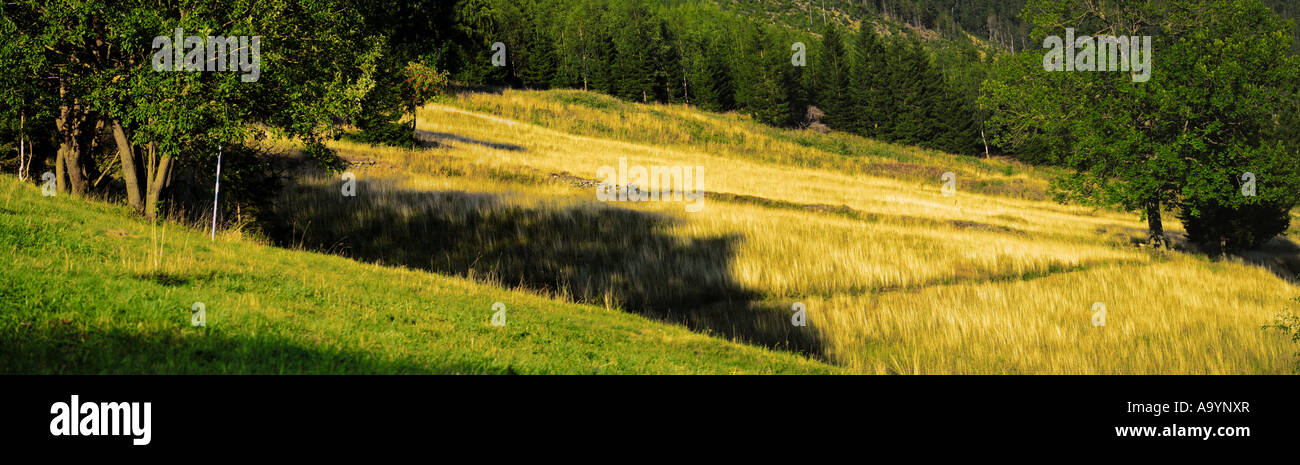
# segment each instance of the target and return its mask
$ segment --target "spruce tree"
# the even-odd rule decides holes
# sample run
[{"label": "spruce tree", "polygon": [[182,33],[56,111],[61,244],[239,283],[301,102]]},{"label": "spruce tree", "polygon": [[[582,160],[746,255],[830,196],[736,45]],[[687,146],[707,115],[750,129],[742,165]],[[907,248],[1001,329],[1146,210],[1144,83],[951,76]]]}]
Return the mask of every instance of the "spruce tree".
[{"label": "spruce tree", "polygon": [[755,25],[745,37],[744,55],[739,61],[736,75],[740,78],[737,89],[737,103],[761,123],[777,126],[790,126],[795,120],[795,102],[792,98],[792,92],[797,90],[796,76],[786,47],[778,47],[768,39],[769,35],[761,26]]},{"label": "spruce tree", "polygon": [[702,95],[707,91],[707,109],[715,111],[731,111],[737,108],[733,69],[727,49],[713,42],[706,42],[704,60],[705,82],[697,87],[702,89]]},{"label": "spruce tree", "polygon": [[870,26],[864,23],[862,30],[858,34],[852,56],[849,97],[849,127],[859,134],[868,137],[879,137],[883,134],[889,134],[892,129],[892,120],[894,113],[894,100],[890,93],[893,80],[893,61],[887,51],[885,45]]},{"label": "spruce tree", "polygon": [[808,90],[812,100],[826,115],[824,120],[827,125],[838,130],[851,130],[856,123],[850,86],[850,57],[837,27],[833,24],[826,29],[812,74],[811,85]]},{"label": "spruce tree", "polygon": [[973,110],[963,96],[950,88],[944,88],[941,92],[934,115],[937,128],[936,138],[931,145],[932,148],[956,154],[967,154],[976,148],[979,139],[974,120]]},{"label": "spruce tree", "polygon": [[757,106],[757,91],[762,65],[762,57],[766,38],[760,26],[756,25],[742,30],[741,45],[736,58],[734,67],[736,80],[735,99],[738,108],[748,112]]},{"label": "spruce tree", "polygon": [[556,79],[557,59],[554,46],[547,35],[541,29],[541,25],[533,23],[533,32],[527,36],[527,41],[524,45],[523,59],[520,64],[518,71],[518,76],[522,84],[527,87],[537,89],[549,88]]},{"label": "spruce tree", "polygon": [[893,72],[898,76],[908,76],[908,79],[892,79],[889,88],[895,104],[891,127],[888,133],[882,133],[883,139],[910,145],[928,144],[938,132],[935,116],[935,105],[943,84],[941,75],[931,66],[928,55],[918,42],[909,41],[896,48]]},{"label": "spruce tree", "polygon": [[653,18],[657,32],[657,44],[652,50],[656,100],[669,103],[678,103],[683,102],[686,94],[685,89],[685,74],[682,61],[681,48],[678,37],[664,20],[657,16]]},{"label": "spruce tree", "polygon": [[657,28],[652,27],[650,11],[643,5],[636,3],[629,6],[621,12],[623,23],[615,26],[614,44],[613,77],[617,96],[624,99],[639,102],[649,101],[656,98],[656,53],[661,45]]}]

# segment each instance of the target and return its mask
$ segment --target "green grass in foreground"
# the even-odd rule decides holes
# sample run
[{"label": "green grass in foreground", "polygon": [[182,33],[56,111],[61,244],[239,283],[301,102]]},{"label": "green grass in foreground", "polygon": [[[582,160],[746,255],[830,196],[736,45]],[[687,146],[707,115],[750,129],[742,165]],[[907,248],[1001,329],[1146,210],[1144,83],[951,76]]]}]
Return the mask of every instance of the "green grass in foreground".
[{"label": "green grass in foreground", "polygon": [[[0,175],[0,254],[8,255],[8,265],[0,268],[0,373],[804,373],[838,372],[837,368],[791,354],[729,342],[637,316],[593,306],[571,304],[430,273],[364,264],[332,256],[273,248],[228,234],[211,243],[206,234],[173,224],[155,226],[131,216],[125,207],[62,197],[43,198],[38,188]],[[489,324],[494,301],[506,304],[508,325],[499,328]],[[206,327],[193,327],[190,308],[196,301],[206,305]]]}]

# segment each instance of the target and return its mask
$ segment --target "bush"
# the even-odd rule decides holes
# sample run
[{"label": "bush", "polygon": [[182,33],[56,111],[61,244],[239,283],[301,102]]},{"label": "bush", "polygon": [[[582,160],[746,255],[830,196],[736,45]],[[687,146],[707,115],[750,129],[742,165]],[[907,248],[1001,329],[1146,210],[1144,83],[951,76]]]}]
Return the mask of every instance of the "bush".
[{"label": "bush", "polygon": [[377,76],[378,85],[365,96],[361,103],[361,111],[354,119],[354,124],[361,131],[354,135],[349,135],[349,138],[360,142],[398,147],[414,147],[416,140],[410,122],[406,117],[407,111],[406,102],[401,89],[402,84],[401,75],[393,70]]},{"label": "bush", "polygon": [[363,143],[399,147],[413,147],[417,142],[409,123],[401,122],[401,115],[388,115],[388,117],[381,116],[371,117],[357,122],[361,132],[345,135],[348,139]]},{"label": "bush", "polygon": [[332,175],[341,173],[348,167],[349,163],[337,154],[337,152],[325,145],[320,141],[314,140],[306,141],[302,152],[308,159],[315,162],[319,168]]},{"label": "bush", "polygon": [[[1264,326],[1263,329],[1276,329],[1281,331],[1290,336],[1293,342],[1300,343],[1300,317],[1293,313],[1286,312],[1279,315],[1273,324]],[[1295,371],[1300,374],[1300,360],[1297,360]],[[1300,352],[1297,352],[1296,356],[1300,357]]]},{"label": "bush", "polygon": [[1183,223],[1190,241],[1197,244],[1208,253],[1215,254],[1235,252],[1256,248],[1289,228],[1291,206],[1274,203],[1265,203],[1246,205],[1234,208],[1211,203],[1199,203],[1197,204],[1185,204],[1178,216]]},{"label": "bush", "polygon": [[[219,218],[222,223],[231,224],[245,223],[261,216],[278,196],[287,178],[281,155],[248,145],[234,144],[224,146],[221,156],[221,173],[219,199]],[[169,215],[184,221],[210,221],[216,176],[217,150],[213,148],[194,151],[187,163],[180,164],[176,170],[176,180],[167,192]]]}]

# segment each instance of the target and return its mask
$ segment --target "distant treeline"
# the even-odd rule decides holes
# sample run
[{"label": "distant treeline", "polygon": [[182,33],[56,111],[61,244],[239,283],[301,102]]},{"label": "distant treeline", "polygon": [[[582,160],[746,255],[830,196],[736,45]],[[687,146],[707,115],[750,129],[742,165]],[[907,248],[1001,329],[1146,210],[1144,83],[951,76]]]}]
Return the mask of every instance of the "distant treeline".
[{"label": "distant treeline", "polygon": [[1001,48],[1016,51],[1026,48],[1029,28],[1018,16],[1026,0],[868,0],[862,3],[872,13],[884,15],[914,26],[934,30],[949,40],[960,40],[966,32]]},{"label": "distant treeline", "polygon": [[[771,22],[809,31],[818,31],[827,24],[836,23],[842,27],[855,25],[864,20],[891,21],[937,32],[943,39],[962,40],[969,35],[1004,49],[1015,50],[1023,49],[1029,30],[1019,18],[1020,11],[1025,4],[1025,0],[813,0],[798,2],[779,0],[712,0],[712,3],[755,20]],[[680,3],[682,0],[662,0],[661,3]],[[699,4],[701,0],[688,0]]]},{"label": "distant treeline", "polygon": [[[1038,46],[1029,40],[1032,27],[1019,16],[1026,4],[1026,0],[835,0],[809,2],[818,8],[837,9],[851,15],[870,14],[881,15],[918,27],[930,29],[939,33],[946,39],[957,40],[962,38],[962,33],[968,33],[1003,49],[1015,52]],[[1295,0],[1265,0],[1262,2],[1285,19],[1300,20],[1300,3]],[[729,0],[740,4],[796,4],[784,2],[752,2]],[[1296,38],[1300,39],[1300,28],[1292,31]],[[1295,44],[1300,47],[1299,39]]]},{"label": "distant treeline", "polygon": [[[981,76],[976,71],[980,55],[973,45],[940,57],[908,35],[879,36],[874,26],[854,31],[829,22],[812,33],[743,16],[717,6],[697,3],[591,0],[470,0],[460,3],[457,18],[467,40],[457,59],[449,62],[453,77],[465,83],[536,88],[566,87],[596,91],[638,102],[686,103],[715,111],[742,111],[769,125],[792,127],[822,125],[870,137],[961,153],[971,153],[981,146],[973,103]],[[505,67],[492,65],[493,43],[506,45]],[[801,63],[796,55],[802,50],[805,55]]]}]

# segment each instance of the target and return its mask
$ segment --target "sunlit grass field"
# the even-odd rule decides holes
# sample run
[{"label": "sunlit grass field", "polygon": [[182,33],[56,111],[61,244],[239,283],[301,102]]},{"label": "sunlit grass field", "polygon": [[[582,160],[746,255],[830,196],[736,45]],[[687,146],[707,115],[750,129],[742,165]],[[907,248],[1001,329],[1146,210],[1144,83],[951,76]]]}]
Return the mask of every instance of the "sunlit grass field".
[{"label": "sunlit grass field", "polygon": [[[0,175],[0,252],[6,265],[0,268],[0,374],[55,373],[249,373],[632,374],[835,373],[841,369],[792,354],[729,342],[635,315],[571,303],[421,271],[371,265],[329,255],[270,247],[235,230],[219,231],[214,241],[204,231],[171,222],[152,223],[132,218],[126,206],[60,196],[43,198],[38,187]],[[497,301],[505,305],[504,326],[491,324]],[[204,304],[204,326],[194,326],[194,304]]]},{"label": "sunlit grass field", "polygon": [[[710,114],[685,106],[639,105],[580,91],[505,91],[501,93],[461,93],[420,109],[418,129],[439,146],[408,151],[337,140],[333,145],[353,166],[359,184],[354,206],[339,202],[338,177],[309,177],[285,194],[280,243],[371,261],[469,277],[485,283],[653,317],[719,337],[794,352],[860,373],[1115,374],[1228,374],[1292,372],[1295,347],[1283,334],[1260,329],[1286,308],[1298,289],[1267,269],[1229,259],[1214,261],[1184,252],[1147,250],[1133,245],[1145,228],[1135,215],[1052,202],[1046,188],[1052,172],[1004,160],[959,156],[878,142],[844,134],[768,128],[734,114]],[[704,210],[688,213],[683,202],[597,202],[595,183],[600,166],[617,166],[622,157],[631,165],[703,167]],[[794,303],[805,305],[808,326],[791,324]],[[955,195],[943,194],[943,173],[955,174]],[[1105,325],[1093,325],[1098,304],[1105,307]],[[1165,223],[1180,233],[1169,214]]]}]

